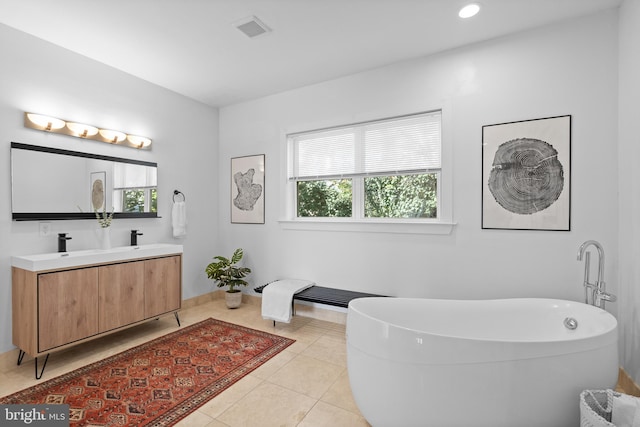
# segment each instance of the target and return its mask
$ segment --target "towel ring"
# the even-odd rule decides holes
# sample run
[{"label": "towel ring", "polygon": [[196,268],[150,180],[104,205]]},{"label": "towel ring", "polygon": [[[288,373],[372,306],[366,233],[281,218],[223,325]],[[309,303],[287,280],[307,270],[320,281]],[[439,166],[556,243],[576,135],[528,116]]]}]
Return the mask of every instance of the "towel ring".
[{"label": "towel ring", "polygon": [[181,192],[177,190],[174,190],[173,195],[173,201],[175,204],[176,200],[176,196],[178,195],[182,196],[183,201],[186,201],[186,199],[185,195]]}]

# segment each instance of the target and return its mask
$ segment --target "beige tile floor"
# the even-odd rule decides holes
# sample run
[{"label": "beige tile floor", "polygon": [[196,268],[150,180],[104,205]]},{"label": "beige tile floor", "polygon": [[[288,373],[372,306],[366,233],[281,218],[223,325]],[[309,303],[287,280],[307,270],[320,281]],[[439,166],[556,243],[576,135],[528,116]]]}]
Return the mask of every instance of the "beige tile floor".
[{"label": "beige tile floor", "polygon": [[[177,426],[218,427],[250,427],[289,426],[312,427],[369,426],[357,409],[350,390],[346,367],[345,325],[298,316],[289,324],[278,323],[274,328],[272,322],[262,319],[259,305],[244,304],[238,309],[228,310],[223,300],[219,299],[180,312],[181,325],[188,325],[210,317],[296,339],[295,343],[201,407]],[[6,395],[104,358],[177,329],[177,325],[172,315],[52,354],[41,381],[34,380],[34,360],[26,360],[19,366],[8,367],[0,372],[0,396]]]}]

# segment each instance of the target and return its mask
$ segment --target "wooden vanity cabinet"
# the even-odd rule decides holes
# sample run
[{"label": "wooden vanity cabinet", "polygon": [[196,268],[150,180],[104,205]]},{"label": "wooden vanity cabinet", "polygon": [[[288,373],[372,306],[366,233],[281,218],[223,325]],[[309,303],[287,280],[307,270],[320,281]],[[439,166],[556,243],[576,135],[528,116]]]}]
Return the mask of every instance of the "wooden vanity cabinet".
[{"label": "wooden vanity cabinet", "polygon": [[140,321],[144,319],[145,281],[145,262],[132,262],[99,267],[99,281],[98,306],[99,332],[105,332],[126,325]]},{"label": "wooden vanity cabinet", "polygon": [[144,314],[147,319],[174,310],[181,305],[181,292],[180,288],[176,287],[175,283],[180,281],[181,270],[180,265],[180,259],[177,257],[168,258],[152,259],[145,261],[144,278]]},{"label": "wooden vanity cabinet", "polygon": [[133,260],[43,272],[35,272],[12,267],[13,343],[24,352],[35,357],[39,355],[125,328],[168,313],[175,312],[181,308],[181,277],[182,255],[171,255],[154,258]]},{"label": "wooden vanity cabinet", "polygon": [[88,268],[86,269],[47,273],[39,275],[37,295],[38,301],[38,347],[41,352],[94,335],[99,332],[98,321],[98,268]]}]

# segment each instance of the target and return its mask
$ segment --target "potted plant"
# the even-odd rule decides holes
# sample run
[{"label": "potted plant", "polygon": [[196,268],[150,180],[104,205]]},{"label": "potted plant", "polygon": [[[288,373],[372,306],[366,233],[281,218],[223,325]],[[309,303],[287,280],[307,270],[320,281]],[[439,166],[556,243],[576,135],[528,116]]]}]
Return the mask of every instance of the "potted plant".
[{"label": "potted plant", "polygon": [[224,287],[228,286],[225,296],[225,300],[228,308],[236,308],[240,306],[242,298],[242,293],[240,289],[236,289],[237,286],[244,286],[249,285],[247,281],[243,280],[247,275],[251,273],[251,269],[247,267],[241,267],[236,264],[243,258],[243,249],[237,248],[230,259],[223,256],[216,256],[212,259],[218,260],[209,264],[206,268],[206,273],[209,279],[217,281],[217,287]]}]

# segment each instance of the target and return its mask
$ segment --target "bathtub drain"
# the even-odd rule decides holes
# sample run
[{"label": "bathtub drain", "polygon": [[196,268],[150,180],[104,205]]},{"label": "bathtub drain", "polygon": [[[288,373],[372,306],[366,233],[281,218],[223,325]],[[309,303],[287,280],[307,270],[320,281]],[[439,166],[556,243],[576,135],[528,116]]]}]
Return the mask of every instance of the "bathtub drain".
[{"label": "bathtub drain", "polygon": [[574,330],[578,327],[578,323],[576,319],[568,317],[564,319],[564,325],[567,329]]}]

